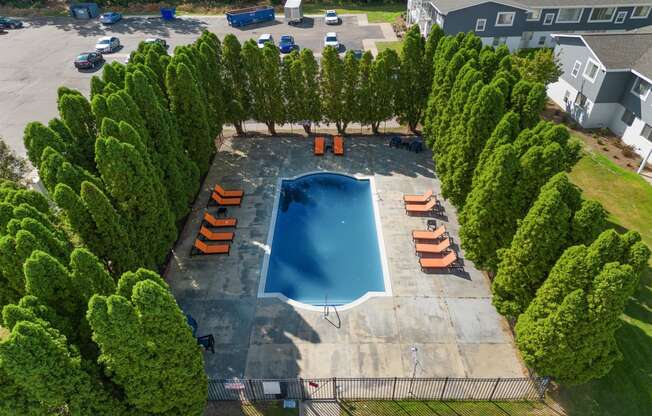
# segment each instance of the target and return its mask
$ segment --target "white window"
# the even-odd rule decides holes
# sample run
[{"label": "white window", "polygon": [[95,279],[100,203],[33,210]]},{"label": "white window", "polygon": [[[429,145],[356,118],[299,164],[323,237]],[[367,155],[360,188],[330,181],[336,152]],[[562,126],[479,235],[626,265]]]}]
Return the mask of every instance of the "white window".
[{"label": "white window", "polygon": [[599,68],[598,64],[593,59],[589,58],[583,74],[584,77],[591,82],[594,82],[597,76]]},{"label": "white window", "polygon": [[557,17],[557,23],[576,23],[580,22],[583,10],[582,8],[560,8]]},{"label": "white window", "polygon": [[574,78],[577,78],[578,75],[582,64],[581,63],[578,59],[577,62],[576,60],[572,69],[571,74]]},{"label": "white window", "polygon": [[484,31],[486,26],[486,19],[477,19],[476,24],[475,31],[478,32]]},{"label": "white window", "polygon": [[544,46],[546,44],[547,36],[544,35],[539,37],[538,44],[540,46]]},{"label": "white window", "polygon": [[581,108],[588,109],[589,100],[588,99],[585,95],[580,92],[579,91],[575,99],[575,105]]},{"label": "white window", "polygon": [[555,15],[554,13],[546,13],[545,15],[543,24],[546,25],[552,25]]},{"label": "white window", "polygon": [[648,125],[650,124],[645,124],[643,128],[642,127],[641,136],[643,137],[649,141],[652,141],[652,126]]},{"label": "white window", "polygon": [[646,81],[638,77],[635,81],[631,90],[631,92],[639,97],[644,101],[645,101],[650,91],[651,85]]},{"label": "white window", "polygon": [[566,90],[563,98],[564,103],[568,103],[570,99],[570,91],[568,90]]},{"label": "white window", "polygon": [[617,24],[623,24],[627,16],[627,11],[619,11],[617,14],[614,22]]},{"label": "white window", "polygon": [[528,21],[539,21],[541,16],[541,9],[535,9],[531,10],[528,10],[526,14],[526,17]]},{"label": "white window", "polygon": [[495,26],[512,26],[514,22],[515,12],[499,12],[497,15]]},{"label": "white window", "polygon": [[634,113],[626,109],[625,109],[622,116],[621,117],[621,121],[628,126],[632,125],[636,117],[635,117]]},{"label": "white window", "polygon": [[602,8],[593,8],[589,17],[589,22],[611,22],[614,16],[616,9],[615,7],[606,7]]},{"label": "white window", "polygon": [[634,19],[644,19],[648,17],[652,8],[652,6],[637,6],[639,7],[635,7],[632,13],[631,18]]}]

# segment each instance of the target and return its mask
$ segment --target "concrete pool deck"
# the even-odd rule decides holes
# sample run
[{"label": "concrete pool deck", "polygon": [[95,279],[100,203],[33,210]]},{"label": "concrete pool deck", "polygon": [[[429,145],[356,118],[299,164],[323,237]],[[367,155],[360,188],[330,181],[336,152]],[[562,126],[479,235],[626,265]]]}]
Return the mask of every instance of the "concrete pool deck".
[{"label": "concrete pool deck", "polygon": [[[464,274],[426,274],[420,271],[411,237],[411,229],[425,229],[427,217],[406,217],[402,201],[402,193],[420,193],[428,189],[440,192],[430,152],[415,153],[388,147],[386,137],[346,137],[346,156],[336,157],[329,153],[322,157],[312,156],[312,139],[297,137],[226,138],[216,157],[175,249],[175,255],[165,277],[182,309],[199,323],[198,335],[214,334],[216,354],[205,353],[207,374],[213,378],[246,377],[254,378],[335,377],[411,377],[415,366],[411,347],[418,347],[416,377],[519,377],[528,375],[519,358],[507,323],[491,305],[489,280],[468,261],[464,261]],[[372,298],[354,308],[336,313],[331,310],[327,319],[319,312],[296,308],[275,298],[258,298],[257,293],[278,179],[320,170],[374,176],[393,296]],[[229,215],[239,218],[230,256],[189,256],[212,188],[217,182],[225,188],[245,188],[242,207],[229,209]],[[446,226],[459,253],[458,225],[455,210],[443,200],[446,218],[434,218]]]}]

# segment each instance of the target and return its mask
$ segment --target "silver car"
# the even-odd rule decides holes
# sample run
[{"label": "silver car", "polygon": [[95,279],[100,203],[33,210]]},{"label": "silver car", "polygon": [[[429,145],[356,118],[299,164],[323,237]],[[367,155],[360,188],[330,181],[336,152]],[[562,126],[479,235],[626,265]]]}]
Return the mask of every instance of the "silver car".
[{"label": "silver car", "polygon": [[116,37],[103,37],[98,40],[95,46],[96,51],[102,53],[112,53],[120,48],[120,40]]}]

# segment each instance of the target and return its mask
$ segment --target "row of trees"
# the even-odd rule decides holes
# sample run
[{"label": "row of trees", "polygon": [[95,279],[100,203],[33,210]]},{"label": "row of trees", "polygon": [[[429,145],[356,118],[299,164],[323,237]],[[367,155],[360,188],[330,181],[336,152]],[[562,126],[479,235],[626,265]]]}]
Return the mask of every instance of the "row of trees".
[{"label": "row of trees", "polygon": [[12,182],[0,182],[0,295],[3,301],[1,325],[11,333],[0,344],[0,415],[91,414],[129,415],[134,414],[202,414],[207,390],[202,354],[166,283],[154,272],[144,269],[112,276],[101,260],[85,247],[75,247],[59,217],[50,210],[49,202],[42,194],[24,189]]},{"label": "row of trees", "polygon": [[160,45],[141,45],[127,66],[117,63],[106,65],[101,77],[92,78],[90,102],[80,92],[63,87],[58,90],[59,117],[46,124],[32,122],[25,128],[25,143],[29,158],[59,210],[51,212],[50,201],[40,193],[24,189],[13,182],[3,182],[0,187],[0,303],[3,327],[11,332],[0,344],[0,414],[24,415],[45,414],[176,414],[202,415],[207,392],[202,353],[166,283],[153,270],[161,265],[177,237],[176,224],[186,216],[215,151],[214,138],[220,134],[224,117],[221,100],[220,41],[207,31],[192,45],[179,48],[172,59]]},{"label": "row of trees", "polygon": [[619,355],[615,335],[626,300],[634,291],[650,253],[638,234],[631,232],[621,236],[606,227],[606,212],[599,203],[582,199],[580,190],[569,182],[566,174],[579,158],[580,144],[572,139],[565,127],[540,120],[539,114],[545,104],[545,85],[538,79],[546,79],[546,74],[534,74],[532,68],[520,61],[518,69],[507,49],[483,47],[477,36],[470,34],[442,38],[436,33],[427,40],[434,46],[432,87],[424,117],[424,132],[427,142],[432,148],[443,195],[458,209],[461,241],[466,257],[495,276],[492,286],[494,306],[502,314],[516,321],[516,340],[526,363],[541,374],[551,376],[564,383],[582,383],[607,373]]},{"label": "row of trees", "polygon": [[430,66],[426,64],[434,52],[422,38],[417,28],[413,28],[407,34],[400,57],[394,50],[385,50],[375,57],[368,51],[359,60],[351,50],[341,57],[336,49],[329,47],[325,48],[319,64],[310,49],[295,51],[281,58],[280,53],[276,47],[270,44],[260,49],[252,39],[241,44],[233,34],[225,36],[221,49],[221,60],[217,62],[221,76],[221,91],[210,86],[212,92],[223,104],[224,120],[234,125],[238,134],[243,134],[243,125],[246,120],[254,120],[266,124],[270,133],[276,134],[276,125],[288,123],[302,123],[306,132],[310,134],[312,124],[325,122],[334,124],[340,133],[345,133],[347,126],[353,122],[371,126],[376,133],[381,122],[396,117],[415,131],[426,102],[429,83]]}]

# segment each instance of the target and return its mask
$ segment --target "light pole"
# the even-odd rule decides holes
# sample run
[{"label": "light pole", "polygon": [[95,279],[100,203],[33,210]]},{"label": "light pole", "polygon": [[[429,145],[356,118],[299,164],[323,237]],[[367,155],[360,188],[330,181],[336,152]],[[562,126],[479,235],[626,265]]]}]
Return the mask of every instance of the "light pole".
[{"label": "light pole", "polygon": [[410,348],[411,354],[412,352],[413,368],[412,377],[410,383],[409,394],[414,395],[413,391],[412,390],[414,380],[416,376],[417,367],[419,363],[417,354],[419,349],[415,346],[411,346]]}]

